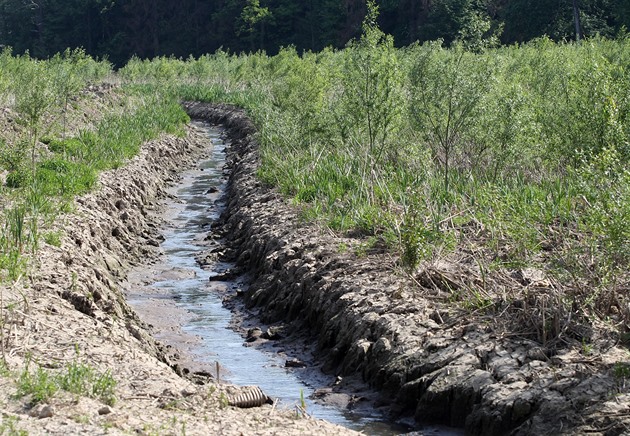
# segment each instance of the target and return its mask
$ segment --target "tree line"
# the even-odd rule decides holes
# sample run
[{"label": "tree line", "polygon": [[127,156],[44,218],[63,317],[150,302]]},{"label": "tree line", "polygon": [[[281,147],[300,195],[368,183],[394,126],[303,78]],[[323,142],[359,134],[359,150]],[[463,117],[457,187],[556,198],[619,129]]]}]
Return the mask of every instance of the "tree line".
[{"label": "tree line", "polygon": [[[339,48],[360,34],[361,24],[366,12],[365,0],[182,0],[175,2],[167,0],[0,0],[0,45],[13,47],[15,53],[29,52],[34,57],[47,58],[68,48],[82,47],[90,55],[109,58],[114,64],[122,65],[131,57],[150,58],[158,56],[195,57],[221,49],[233,52],[250,52],[261,50],[273,55],[282,47],[295,46],[298,51],[309,50],[318,51],[328,46]],[[379,26],[388,34],[393,35],[396,45],[405,46],[417,41],[443,39],[447,44],[457,40],[493,39],[498,43],[508,44],[527,41],[543,35],[559,41],[575,38],[576,32],[588,36],[601,35],[614,38],[630,26],[630,1],[621,0],[379,0]],[[576,29],[576,16],[580,22]]]}]

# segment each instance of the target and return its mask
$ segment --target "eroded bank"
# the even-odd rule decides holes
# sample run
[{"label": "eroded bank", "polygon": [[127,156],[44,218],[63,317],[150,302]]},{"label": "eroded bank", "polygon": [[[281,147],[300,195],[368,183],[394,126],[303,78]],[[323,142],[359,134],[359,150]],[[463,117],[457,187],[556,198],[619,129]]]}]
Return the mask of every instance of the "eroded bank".
[{"label": "eroded bank", "polygon": [[550,350],[529,339],[499,332],[478,317],[471,319],[448,308],[448,303],[432,298],[432,290],[409,282],[405,276],[397,273],[394,261],[385,253],[359,257],[350,250],[340,250],[340,246],[351,247],[357,242],[332,235],[315,226],[301,222],[296,210],[270,188],[262,185],[255,175],[259,162],[252,123],[239,111],[233,108],[191,103],[184,105],[191,116],[227,125],[234,143],[231,157],[230,196],[223,229],[230,239],[232,259],[253,275],[253,283],[242,299],[265,323],[284,325],[287,331],[310,332],[309,338],[315,343],[317,360],[331,373],[343,377],[358,376],[383,393],[385,401],[393,402],[392,413],[399,415],[411,414],[419,421],[439,422],[466,429],[470,434],[551,434],[610,431],[617,434],[628,429],[627,396],[620,388],[612,370],[614,363],[627,358],[627,351],[612,345],[606,354],[593,359],[585,357],[575,348]]},{"label": "eroded bank", "polygon": [[[167,198],[161,202],[160,232],[164,239],[160,244],[161,255],[154,261],[138,265],[131,270],[125,282],[127,299],[142,319],[151,324],[155,338],[179,354],[178,364],[194,375],[204,372],[223,382],[230,382],[241,386],[256,385],[273,400],[277,409],[306,410],[301,413],[373,435],[393,435],[410,430],[408,426],[391,424],[361,396],[354,392],[332,392],[331,386],[339,384],[334,376],[325,376],[319,370],[303,361],[303,352],[292,343],[280,340],[287,334],[276,326],[270,334],[266,327],[243,311],[233,312],[223,304],[223,299],[247,289],[248,282],[247,271],[237,269],[233,263],[220,260],[224,240],[218,232],[212,231],[225,207],[225,188],[228,171],[224,169],[226,148],[230,146],[224,139],[222,129],[197,121],[193,126],[207,134],[210,152],[193,167],[181,173],[178,182],[167,189]],[[247,329],[244,324],[256,322]]]},{"label": "eroded bank", "polygon": [[[123,167],[101,174],[96,191],[77,199],[73,210],[61,216],[54,224],[60,235],[60,244],[42,246],[37,255],[35,271],[27,278],[21,278],[9,287],[2,287],[2,352],[5,364],[0,379],[1,429],[32,434],[229,434],[354,434],[349,430],[318,420],[296,419],[295,413],[267,408],[241,409],[226,407],[225,399],[240,393],[240,387],[213,383],[212,377],[202,374],[197,377],[185,377],[182,366],[169,357],[169,351],[151,337],[149,326],[138,318],[125,299],[120,285],[132,265],[152,260],[162,239],[159,230],[159,201],[166,196],[166,187],[177,180],[181,170],[194,164],[206,153],[207,138],[193,128],[187,128],[184,137],[166,136],[143,145],[141,153]],[[85,388],[76,393],[60,389],[43,402],[35,400],[32,392],[19,393],[18,381],[31,377],[39,383],[78,366],[96,374],[107,374],[116,382],[108,405]]]}]

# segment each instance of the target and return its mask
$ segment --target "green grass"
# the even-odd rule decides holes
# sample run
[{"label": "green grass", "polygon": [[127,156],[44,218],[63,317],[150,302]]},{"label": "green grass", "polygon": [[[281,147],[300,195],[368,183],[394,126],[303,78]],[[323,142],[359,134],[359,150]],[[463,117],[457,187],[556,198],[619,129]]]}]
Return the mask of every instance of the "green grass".
[{"label": "green grass", "polygon": [[61,245],[61,233],[57,231],[48,231],[50,232],[46,232],[43,236],[44,241],[48,244],[56,247],[60,247]]},{"label": "green grass", "polygon": [[[53,221],[57,213],[71,211],[73,199],[94,189],[97,185],[98,172],[122,166],[138,153],[142,144],[164,133],[183,135],[182,126],[190,120],[169,91],[162,92],[154,87],[141,89],[129,87],[119,91],[123,111],[112,105],[96,125],[80,129],[75,136],[70,136],[67,127],[68,112],[81,109],[81,91],[87,83],[101,80],[110,70],[109,64],[92,60],[80,50],[68,51],[48,61],[38,61],[26,56],[13,56],[5,50],[0,57],[0,74],[8,85],[4,90],[14,97],[20,130],[16,138],[0,137],[0,170],[7,170],[6,188],[1,198],[10,205],[0,213],[0,280],[16,280],[25,270],[27,263],[23,255],[37,250],[41,233],[53,245],[60,243],[50,233],[39,227]],[[33,82],[31,86],[23,86],[28,81]]]},{"label": "green grass", "polygon": [[17,380],[17,391],[16,396],[19,398],[26,396],[30,396],[32,405],[49,401],[59,390],[59,386],[54,377],[51,373],[38,366],[36,370],[32,371],[27,366],[22,372]]},{"label": "green grass", "polygon": [[[523,268],[534,268],[561,283],[557,301],[578,301],[578,316],[572,315],[571,323],[589,322],[589,318],[612,316],[619,327],[630,321],[630,314],[623,308],[630,300],[621,290],[627,287],[630,261],[630,175],[630,99],[630,77],[621,73],[630,67],[630,40],[593,39],[580,44],[557,44],[543,38],[518,47],[505,47],[472,53],[457,45],[449,50],[434,42],[393,51],[386,38],[376,38],[377,29],[364,29],[364,36],[344,50],[299,55],[289,47],[273,58],[260,54],[231,56],[221,53],[196,60],[160,60],[132,64],[129,70],[142,79],[143,86],[163,86],[163,72],[170,71],[177,85],[168,88],[183,100],[227,102],[244,107],[257,126],[262,162],[257,174],[261,181],[277,188],[299,206],[303,218],[324,224],[333,230],[366,238],[358,244],[360,256],[373,252],[370,240],[398,255],[399,263],[412,275],[434,260],[472,256],[484,275],[484,289],[462,289],[458,299],[463,309],[492,311],[506,303],[503,294],[495,293],[490,284]],[[569,314],[560,303],[559,317]]]},{"label": "green grass", "polygon": [[28,436],[28,431],[24,430],[18,428],[19,418],[9,415],[3,414],[2,418],[2,422],[0,422],[0,435],[5,436]]},{"label": "green grass", "polygon": [[88,364],[73,361],[66,368],[56,372],[38,367],[34,370],[30,369],[28,363],[17,379],[17,391],[16,396],[20,398],[29,396],[31,404],[36,404],[50,401],[61,390],[79,396],[84,396],[98,399],[108,405],[112,405],[116,402],[115,389],[117,383],[109,371],[101,373]]}]

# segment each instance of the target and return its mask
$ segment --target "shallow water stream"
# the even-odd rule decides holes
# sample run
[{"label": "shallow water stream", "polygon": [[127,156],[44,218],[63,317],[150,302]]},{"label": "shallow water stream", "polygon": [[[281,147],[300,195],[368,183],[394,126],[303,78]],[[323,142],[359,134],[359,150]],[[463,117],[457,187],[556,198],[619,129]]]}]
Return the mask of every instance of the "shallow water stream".
[{"label": "shallow water stream", "polygon": [[[301,394],[305,399],[307,412],[312,416],[373,435],[399,434],[409,430],[404,427],[388,423],[377,412],[357,414],[315,401],[311,398],[316,389],[335,380],[314,370],[284,368],[286,356],[245,346],[243,337],[231,328],[233,313],[222,305],[222,296],[244,285],[242,277],[226,281],[208,280],[231,267],[227,264],[217,263],[210,269],[202,269],[195,258],[202,252],[215,248],[220,249],[219,242],[210,238],[206,240],[212,223],[219,218],[223,207],[222,198],[227,180],[223,170],[225,162],[225,145],[220,129],[197,123],[197,127],[205,130],[213,145],[211,154],[194,168],[183,173],[180,182],[170,189],[171,198],[167,201],[162,232],[165,239],[161,245],[164,254],[157,264],[137,268],[130,275],[130,282],[140,283],[144,286],[129,286],[128,299],[142,317],[162,331],[157,337],[161,341],[185,348],[197,365],[216,375],[216,362],[219,362],[221,380],[240,385],[258,385],[269,396],[278,400],[278,408],[294,408],[301,403]],[[457,434],[444,429],[433,427],[416,434]],[[179,311],[174,315],[165,315],[161,310],[174,305]]]}]

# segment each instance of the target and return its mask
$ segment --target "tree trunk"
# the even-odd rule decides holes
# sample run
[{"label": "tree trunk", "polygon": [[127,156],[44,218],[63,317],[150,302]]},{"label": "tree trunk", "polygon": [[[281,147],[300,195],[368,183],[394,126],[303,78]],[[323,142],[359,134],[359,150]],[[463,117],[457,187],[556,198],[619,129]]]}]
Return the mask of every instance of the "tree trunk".
[{"label": "tree trunk", "polygon": [[573,11],[574,21],[575,27],[576,41],[580,41],[583,37],[581,27],[579,9],[578,7],[577,0],[573,0]]},{"label": "tree trunk", "polygon": [[87,37],[88,39],[87,46],[87,50],[88,54],[92,55],[93,53],[93,36],[92,15],[92,8],[91,6],[87,6],[87,27],[88,33]]},{"label": "tree trunk", "polygon": [[157,1],[154,0],[151,4],[152,7],[151,12],[151,17],[152,39],[152,45],[153,57],[158,56],[160,51],[159,44],[159,14]]},{"label": "tree trunk", "polygon": [[37,36],[37,46],[34,47],[34,52],[36,56],[42,56],[46,53],[45,42],[45,34],[44,13],[43,9],[44,5],[42,1],[35,1],[33,0],[30,5],[29,5],[34,12],[33,21],[36,28]]},{"label": "tree trunk", "polygon": [[311,50],[315,50],[315,34],[314,30],[315,14],[315,9],[313,4],[313,0],[309,0],[309,13],[310,17],[309,21],[310,41],[310,48]]}]

